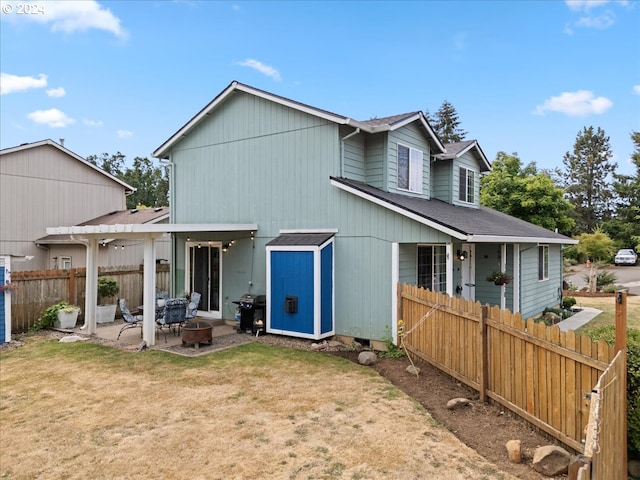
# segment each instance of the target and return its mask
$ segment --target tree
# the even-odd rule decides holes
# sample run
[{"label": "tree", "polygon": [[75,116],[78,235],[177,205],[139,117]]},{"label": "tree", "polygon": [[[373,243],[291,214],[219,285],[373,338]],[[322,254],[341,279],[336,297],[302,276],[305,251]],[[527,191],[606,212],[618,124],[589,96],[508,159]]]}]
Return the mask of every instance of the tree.
[{"label": "tree", "polygon": [[571,235],[575,223],[572,217],[573,208],[564,197],[564,193],[561,187],[555,184],[548,172],[538,170],[535,163],[529,163],[524,169],[516,153],[509,155],[503,152],[498,152],[490,173],[481,178],[480,200],[481,204],[553,231],[557,230],[565,235]]},{"label": "tree", "polygon": [[583,233],[578,238],[578,252],[597,262],[607,262],[615,252],[614,242],[608,235],[599,228],[595,228],[593,233]]},{"label": "tree", "polygon": [[610,178],[618,164],[610,161],[612,153],[608,138],[600,127],[595,132],[593,127],[584,127],[582,131],[578,133],[572,153],[566,152],[563,161],[565,166],[564,179],[565,192],[570,203],[574,206],[577,217],[576,218],[579,231],[588,232],[593,232],[598,224],[610,217],[613,197]]},{"label": "tree", "polygon": [[459,128],[460,122],[457,112],[451,103],[446,100],[445,99],[433,118],[428,111],[425,111],[425,116],[433,129],[443,143],[451,143],[463,141],[467,133],[467,132]]},{"label": "tree", "polygon": [[602,229],[614,239],[618,248],[635,248],[640,250],[640,132],[632,132],[631,137],[636,149],[630,158],[636,169],[635,175],[628,175],[614,174],[613,190],[615,194],[616,210],[612,218],[603,223]]},{"label": "tree", "polygon": [[135,192],[127,197],[126,203],[128,210],[139,206],[154,207],[168,206],[169,181],[167,167],[155,167],[152,162],[146,158],[136,157],[133,162],[133,168],[124,168],[127,157],[118,151],[116,154],[103,153],[100,157],[93,155],[87,157],[87,161],[101,168],[108,173],[117,178],[136,188]]}]

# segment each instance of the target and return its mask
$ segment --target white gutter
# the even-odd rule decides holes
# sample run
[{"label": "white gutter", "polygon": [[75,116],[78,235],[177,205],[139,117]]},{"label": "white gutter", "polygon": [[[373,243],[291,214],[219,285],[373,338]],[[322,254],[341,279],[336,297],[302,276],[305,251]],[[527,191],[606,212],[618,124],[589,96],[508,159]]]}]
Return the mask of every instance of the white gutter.
[{"label": "white gutter", "polygon": [[551,244],[578,244],[578,240],[572,239],[571,238],[555,239],[543,237],[533,238],[535,237],[527,237],[499,235],[475,235],[471,234],[467,236],[467,241],[470,243],[536,243],[541,242]]}]

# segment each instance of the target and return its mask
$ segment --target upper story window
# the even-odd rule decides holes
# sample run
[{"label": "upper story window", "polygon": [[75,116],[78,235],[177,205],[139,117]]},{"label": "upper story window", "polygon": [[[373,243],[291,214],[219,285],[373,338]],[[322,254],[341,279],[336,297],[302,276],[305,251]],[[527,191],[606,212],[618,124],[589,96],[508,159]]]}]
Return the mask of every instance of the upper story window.
[{"label": "upper story window", "polygon": [[469,169],[460,166],[459,171],[459,200],[463,202],[470,203],[475,203],[475,172]]},{"label": "upper story window", "polygon": [[538,271],[538,276],[540,281],[549,279],[549,245],[539,245],[538,248],[539,252],[538,267],[539,273]]},{"label": "upper story window", "polygon": [[422,193],[423,165],[423,152],[419,150],[408,147],[398,144],[397,149],[398,175],[397,188],[410,191],[416,193]]}]

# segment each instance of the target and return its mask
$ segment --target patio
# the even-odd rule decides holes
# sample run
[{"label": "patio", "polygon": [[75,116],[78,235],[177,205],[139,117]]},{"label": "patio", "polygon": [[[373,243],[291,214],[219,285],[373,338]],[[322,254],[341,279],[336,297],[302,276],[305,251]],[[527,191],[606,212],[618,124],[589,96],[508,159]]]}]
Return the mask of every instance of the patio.
[{"label": "patio", "polygon": [[[163,331],[157,330],[156,335],[156,345],[145,347],[151,350],[160,350],[187,356],[197,356],[255,341],[256,337],[246,333],[237,333],[237,327],[235,323],[231,324],[221,320],[214,320],[197,317],[191,321],[201,324],[207,324],[212,326],[212,344],[202,343],[198,345],[182,343],[182,330],[174,332],[165,328],[166,339]],[[73,330],[61,330],[64,332],[95,339],[107,345],[113,346],[132,351],[138,349],[142,341],[141,334],[141,327],[129,328],[120,333],[125,321],[121,318],[117,318],[113,323],[97,324],[96,333],[92,336],[87,334],[86,329],[82,329],[80,322]]]}]

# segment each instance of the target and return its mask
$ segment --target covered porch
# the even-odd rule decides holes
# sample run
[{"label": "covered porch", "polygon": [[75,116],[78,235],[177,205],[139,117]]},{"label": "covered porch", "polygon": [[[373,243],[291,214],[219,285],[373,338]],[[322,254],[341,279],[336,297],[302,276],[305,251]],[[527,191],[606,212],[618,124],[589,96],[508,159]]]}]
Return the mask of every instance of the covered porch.
[{"label": "covered porch", "polygon": [[[98,254],[100,241],[106,238],[121,238],[142,240],[144,248],[143,263],[144,267],[143,286],[143,315],[142,338],[149,347],[157,344],[155,311],[156,301],[156,279],[155,275],[156,253],[155,243],[157,239],[179,233],[199,233],[206,232],[210,234],[229,232],[255,232],[258,224],[125,224],[109,225],[64,226],[47,228],[47,234],[51,235],[58,234],[69,235],[86,246],[86,259],[87,271],[84,312],[85,316],[85,322],[81,329],[84,333],[91,335],[97,334],[96,308],[98,300],[97,295],[98,271]],[[173,269],[175,262],[175,249],[171,261]]]}]

